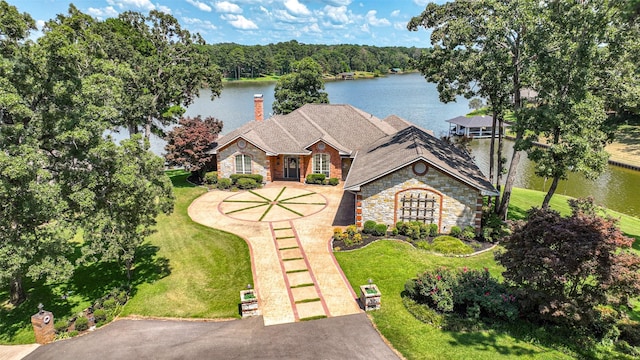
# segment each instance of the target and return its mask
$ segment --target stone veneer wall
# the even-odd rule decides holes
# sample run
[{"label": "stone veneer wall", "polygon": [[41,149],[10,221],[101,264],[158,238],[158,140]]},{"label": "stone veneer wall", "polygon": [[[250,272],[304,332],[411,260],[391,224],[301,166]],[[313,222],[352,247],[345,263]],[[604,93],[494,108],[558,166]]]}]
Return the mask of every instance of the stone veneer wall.
[{"label": "stone veneer wall", "polygon": [[240,149],[237,145],[237,140],[219,150],[217,155],[218,161],[218,174],[219,178],[229,178],[232,174],[236,173],[235,164],[235,156],[238,155],[243,154],[251,156],[252,161],[251,168],[253,174],[259,174],[263,176],[265,181],[271,181],[271,174],[269,162],[264,151],[261,150],[248,142],[244,149]]},{"label": "stone veneer wall", "polygon": [[478,205],[482,200],[479,191],[441,172],[434,168],[430,167],[425,175],[420,176],[415,174],[410,165],[361,187],[356,202],[356,215],[357,225],[361,226],[365,220],[372,220],[393,226],[398,219],[399,206],[396,206],[396,194],[409,189],[419,189],[434,190],[430,195],[438,198],[437,194],[442,194],[441,205],[440,232],[448,233],[452,226],[456,225],[462,228],[466,226],[472,226],[478,230],[480,226],[479,219],[481,215],[478,211]]}]

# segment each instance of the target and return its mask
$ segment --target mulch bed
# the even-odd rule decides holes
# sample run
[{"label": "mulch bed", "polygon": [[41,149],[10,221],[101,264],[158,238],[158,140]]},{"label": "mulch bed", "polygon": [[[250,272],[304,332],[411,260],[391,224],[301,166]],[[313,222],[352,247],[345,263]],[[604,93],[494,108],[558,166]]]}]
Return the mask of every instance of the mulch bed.
[{"label": "mulch bed", "polygon": [[[366,246],[369,244],[378,240],[395,240],[407,242],[415,246],[416,241],[404,235],[397,235],[373,236],[375,235],[361,233],[363,241],[359,244],[355,244],[348,246],[341,240],[333,240],[333,248],[335,251],[338,247],[340,251],[345,251],[358,249]],[[462,242],[472,247],[477,252],[487,249],[493,246],[495,244],[476,240],[467,240],[461,239]],[[427,241],[431,243],[435,237],[429,237],[421,241]]]}]

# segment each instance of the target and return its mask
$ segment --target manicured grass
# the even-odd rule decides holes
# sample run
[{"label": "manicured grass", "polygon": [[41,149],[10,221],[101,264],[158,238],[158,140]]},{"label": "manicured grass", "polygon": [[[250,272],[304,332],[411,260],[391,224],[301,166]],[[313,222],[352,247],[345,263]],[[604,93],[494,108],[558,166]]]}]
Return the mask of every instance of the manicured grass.
[{"label": "manicured grass", "polygon": [[134,315],[195,318],[223,318],[238,317],[238,301],[239,291],[245,289],[247,284],[253,284],[248,246],[242,239],[235,235],[203,226],[192,221],[187,214],[187,209],[191,202],[207,190],[192,186],[185,181],[187,173],[171,173],[176,200],[174,213],[168,216],[161,215],[158,220],[157,232],[149,238],[148,243],[157,248],[156,259],[168,262],[169,275],[155,281],[139,285],[135,294],[124,308],[123,315]]},{"label": "manicured grass", "polygon": [[[382,293],[382,309],[370,313],[377,328],[391,343],[400,352],[408,359],[508,359],[513,358],[562,359],[571,357],[556,350],[537,345],[535,336],[527,329],[512,328],[510,334],[498,331],[458,332],[444,331],[423,323],[413,317],[403,305],[401,295],[407,280],[426,270],[444,266],[451,268],[465,267],[479,269],[488,268],[491,274],[500,278],[503,270],[495,261],[492,252],[466,258],[455,258],[438,256],[416,249],[405,243],[393,241],[379,241],[357,251],[334,253],[337,259],[354,290],[358,291],[360,285],[367,284],[367,280],[371,277]],[[510,219],[523,218],[530,206],[540,206],[545,193],[521,189],[515,189],[512,196],[510,211]],[[620,224],[623,231],[631,236],[640,237],[640,219],[614,212],[608,212],[613,216],[620,218]],[[571,212],[566,197],[554,196],[550,206],[564,214]],[[636,302],[636,308],[631,314],[633,318],[640,313],[640,307]],[[566,348],[560,338],[558,346]]]},{"label": "manicured grass", "polygon": [[[151,236],[138,251],[132,286],[132,297],[124,308],[123,315],[204,318],[225,318],[238,317],[238,301],[239,291],[245,289],[247,284],[253,283],[248,245],[242,239],[234,235],[202,226],[191,221],[187,214],[187,208],[194,199],[204,193],[206,189],[194,186],[186,182],[187,173],[180,171],[167,172],[173,181],[176,200],[173,214],[168,216],[162,215],[158,218],[157,232]],[[26,280],[25,288],[29,289],[27,300],[15,309],[8,304],[8,287],[0,287],[0,344],[19,344],[34,343],[35,339],[29,317],[36,313],[38,303],[43,303],[46,310],[53,312],[56,320],[73,316],[116,287],[126,285],[126,277],[122,268],[116,264],[99,263],[78,267],[70,281],[63,284],[46,285],[41,282],[33,284]],[[79,244],[74,257],[80,257]]]},{"label": "manicured grass", "polygon": [[495,331],[462,333],[442,331],[417,320],[407,311],[402,302],[401,296],[406,280],[426,270],[444,266],[452,268],[466,267],[477,269],[488,268],[492,275],[497,275],[503,270],[495,262],[491,252],[468,258],[453,258],[434,255],[415,249],[406,243],[391,241],[379,241],[357,251],[335,253],[336,257],[353,288],[357,290],[371,277],[382,293],[381,310],[370,312],[376,326],[392,345],[408,359],[508,359],[516,357],[543,359],[556,359],[571,358],[559,352],[531,344],[525,341]]},{"label": "manicured grass", "polygon": [[[513,192],[511,198],[508,215],[509,219],[522,219],[526,216],[526,212],[533,207],[540,207],[542,203],[545,193],[533,190],[516,188]],[[636,239],[633,246],[634,250],[640,254],[640,219],[621,213],[611,210],[606,210],[607,214],[619,220],[620,229],[627,235]],[[564,215],[570,214],[571,210],[567,202],[571,197],[555,194],[550,203],[550,207]]]}]

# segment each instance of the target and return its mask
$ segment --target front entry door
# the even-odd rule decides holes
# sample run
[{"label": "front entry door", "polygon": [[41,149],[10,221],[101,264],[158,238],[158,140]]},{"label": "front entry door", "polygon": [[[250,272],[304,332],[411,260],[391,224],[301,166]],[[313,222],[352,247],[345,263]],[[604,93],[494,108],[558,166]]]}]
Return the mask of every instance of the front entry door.
[{"label": "front entry door", "polygon": [[298,179],[299,177],[299,160],[297,156],[286,156],[284,162],[284,174],[285,178],[294,179]]}]

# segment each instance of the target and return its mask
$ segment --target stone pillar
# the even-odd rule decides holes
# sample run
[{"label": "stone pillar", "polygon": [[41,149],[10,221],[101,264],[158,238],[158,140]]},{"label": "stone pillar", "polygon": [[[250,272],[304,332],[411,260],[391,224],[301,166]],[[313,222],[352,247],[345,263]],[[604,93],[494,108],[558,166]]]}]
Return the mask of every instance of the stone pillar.
[{"label": "stone pillar", "polygon": [[253,289],[246,290],[240,291],[241,311],[241,317],[258,316],[259,312],[258,300]]},{"label": "stone pillar", "polygon": [[31,316],[31,321],[34,331],[37,344],[46,344],[52,342],[55,338],[54,318],[52,313],[43,309],[42,304],[39,307],[39,312]]},{"label": "stone pillar", "polygon": [[379,290],[375,284],[368,285],[364,285],[360,286],[361,293],[360,297],[360,301],[364,310],[367,311],[375,310],[379,310],[381,306],[381,294]]}]

